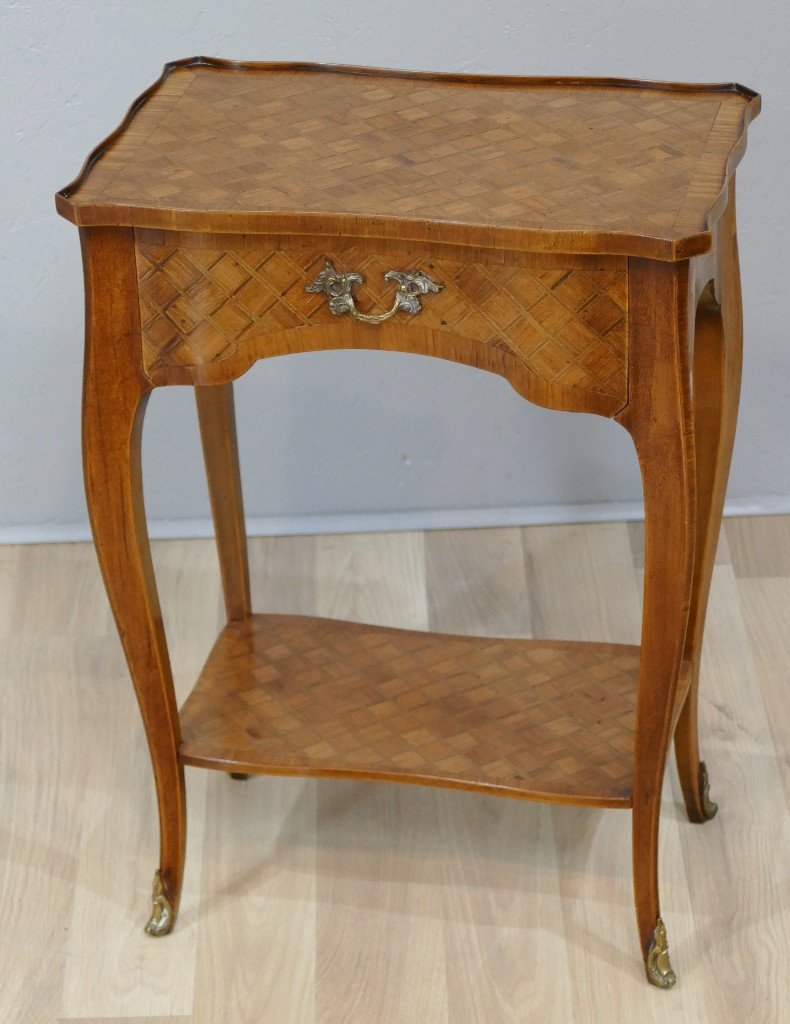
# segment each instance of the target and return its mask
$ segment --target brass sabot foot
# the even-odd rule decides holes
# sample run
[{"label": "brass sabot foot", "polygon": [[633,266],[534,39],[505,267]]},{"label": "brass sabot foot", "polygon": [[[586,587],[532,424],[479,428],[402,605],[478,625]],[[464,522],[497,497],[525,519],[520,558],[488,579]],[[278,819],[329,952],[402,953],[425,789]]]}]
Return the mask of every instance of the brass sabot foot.
[{"label": "brass sabot foot", "polygon": [[173,928],[175,917],[172,906],[165,893],[161,873],[158,869],[154,876],[152,896],[153,903],[151,916],[145,927],[145,931],[149,936],[158,937],[168,934]]},{"label": "brass sabot foot", "polygon": [[705,762],[701,761],[699,767],[699,782],[700,800],[704,816],[704,820],[710,820],[715,816],[718,810],[718,804],[710,799],[710,787],[708,773]]},{"label": "brass sabot foot", "polygon": [[654,986],[664,989],[672,988],[676,983],[676,976],[671,966],[668,948],[666,928],[659,915],[645,961],[645,966],[648,981]]}]

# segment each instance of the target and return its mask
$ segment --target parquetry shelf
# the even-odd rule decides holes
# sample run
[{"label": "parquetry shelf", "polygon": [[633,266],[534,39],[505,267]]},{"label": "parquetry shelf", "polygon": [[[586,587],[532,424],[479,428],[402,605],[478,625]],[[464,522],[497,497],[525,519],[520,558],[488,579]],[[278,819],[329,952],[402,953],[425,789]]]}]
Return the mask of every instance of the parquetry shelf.
[{"label": "parquetry shelf", "polygon": [[[741,311],[735,227],[734,172],[760,99],[742,86],[434,75],[301,65],[239,64],[198,57],[169,65],[56,199],[58,211],[80,227],[88,307],[83,421],[86,488],[96,547],[142,712],[156,778],[162,843],[149,934],[165,935],[176,921],[183,874],[185,826],[184,764],[249,773],[343,776],[462,788],[528,799],[632,809],[636,918],[648,980],[665,989],[675,984],[658,899],[658,812],[667,751],[673,737],[688,816],[699,823],[715,814],[698,748],[696,712],[702,633],[735,427],[741,364]],[[644,612],[641,646],[446,636],[287,615],[253,615],[251,607],[231,383],[261,357],[332,348],[389,349],[445,358],[501,374],[523,397],[546,407],[613,417],[632,434],[644,478],[646,526]],[[141,490],[140,439],[146,398],[154,387],[173,383],[195,387],[228,619],[189,699],[177,710],[149,551]]]}]

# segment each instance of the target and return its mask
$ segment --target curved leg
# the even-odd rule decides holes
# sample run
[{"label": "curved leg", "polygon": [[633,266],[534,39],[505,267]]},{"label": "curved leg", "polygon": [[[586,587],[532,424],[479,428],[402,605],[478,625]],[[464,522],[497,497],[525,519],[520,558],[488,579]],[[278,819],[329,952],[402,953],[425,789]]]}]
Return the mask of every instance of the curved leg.
[{"label": "curved leg", "polygon": [[660,988],[669,988],[676,982],[668,958],[666,932],[660,915],[658,881],[658,839],[661,792],[687,624],[693,555],[693,438],[688,389],[689,264],[667,264],[635,259],[629,261],[629,346],[630,350],[629,405],[619,418],[634,440],[642,474],[645,504],[645,557],[644,602],[633,777],[633,868],[637,921],[648,980]]},{"label": "curved leg", "polygon": [[699,675],[704,624],[722,515],[736,426],[742,363],[742,314],[735,218],[734,181],[730,201],[718,227],[715,295],[707,288],[700,301],[696,321],[693,378],[696,461],[698,498],[696,549],[697,553],[685,656],[692,665],[691,684],[675,731],[675,752],[682,791],[689,818],[694,822],[703,822],[715,816],[718,807],[709,798],[707,769],[699,754],[697,711]]},{"label": "curved leg", "polygon": [[83,459],[87,502],[97,555],[135,689],[149,745],[158,799],[160,830],[160,861],[154,880],[153,913],[145,931],[152,935],[164,935],[172,928],[178,910],[184,867],[186,819],[183,769],[178,759],[179,725],[171,673],[152,565],[143,504],[140,449],[143,414],[150,386],[142,371],[133,240],[131,229],[95,228],[81,230],[87,301],[86,349],[83,401]]},{"label": "curved leg", "polygon": [[[196,403],[214,528],[227,617],[229,621],[242,621],[250,615],[251,605],[247,544],[237,440],[233,386],[230,382],[223,385],[195,387]],[[246,774],[231,772],[229,777],[242,782],[250,777]]]},{"label": "curved leg", "polygon": [[251,608],[249,574],[245,525],[236,431],[233,385],[229,383],[215,386],[196,386],[195,392],[204,458],[227,615],[229,621],[243,620],[249,616]]}]

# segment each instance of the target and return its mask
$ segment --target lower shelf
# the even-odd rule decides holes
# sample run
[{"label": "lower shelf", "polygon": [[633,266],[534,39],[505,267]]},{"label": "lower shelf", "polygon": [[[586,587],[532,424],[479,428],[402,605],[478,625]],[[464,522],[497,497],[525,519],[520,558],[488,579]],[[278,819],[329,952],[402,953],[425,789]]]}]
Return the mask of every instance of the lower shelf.
[{"label": "lower shelf", "polygon": [[233,772],[363,778],[488,791],[502,795],[564,803],[619,807],[631,805],[631,773],[639,647],[609,644],[451,636],[291,615],[256,615],[222,630],[194,689],[181,710],[182,763]]}]

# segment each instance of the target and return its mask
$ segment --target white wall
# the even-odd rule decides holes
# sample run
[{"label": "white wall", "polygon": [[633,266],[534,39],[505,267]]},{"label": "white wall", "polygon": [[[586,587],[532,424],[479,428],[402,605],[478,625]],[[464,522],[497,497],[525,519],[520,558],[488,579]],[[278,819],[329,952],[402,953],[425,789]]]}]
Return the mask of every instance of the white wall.
[{"label": "white wall", "polygon": [[[54,0],[0,0],[2,208],[0,246],[2,372],[0,376],[0,539],[80,536],[85,520],[80,470],[79,419],[82,331],[82,281],[76,229],[55,215],[52,194],[74,176],[88,150],[117,124],[132,98],[157,77],[165,60],[201,53],[239,59],[296,59],[422,69],[520,74],[605,75],[704,81],[738,80],[764,93],[763,113],[751,129],[749,150],[738,176],[746,329],[745,391],[730,490],[731,508],[790,509],[790,453],[787,424],[790,354],[782,296],[787,290],[787,239],[790,235],[790,8],[786,0],[670,0],[539,0],[421,0],[389,0],[189,3],[184,0],[126,0],[122,3]],[[455,522],[584,515],[591,503],[619,503],[593,512],[633,512],[641,491],[628,437],[616,425],[591,417],[550,413],[529,407],[499,378],[456,365],[397,354],[340,352],[260,362],[237,386],[248,514],[263,528],[293,526],[292,516],[372,513],[374,520],[349,523]],[[191,396],[185,388],[156,391],[146,423],[147,507],[156,532],[188,531],[208,515]],[[431,517],[430,510],[479,510],[465,515]]]}]

